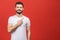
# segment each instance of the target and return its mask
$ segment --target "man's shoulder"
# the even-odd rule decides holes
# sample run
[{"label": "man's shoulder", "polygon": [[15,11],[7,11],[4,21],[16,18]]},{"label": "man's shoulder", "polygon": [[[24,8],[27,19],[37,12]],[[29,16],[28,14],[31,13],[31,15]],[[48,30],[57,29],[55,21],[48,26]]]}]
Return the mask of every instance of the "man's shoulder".
[{"label": "man's shoulder", "polygon": [[25,16],[23,17],[27,20],[29,20],[31,19],[27,16]]},{"label": "man's shoulder", "polygon": [[16,16],[14,15],[13,15],[8,18],[11,19],[12,19]]},{"label": "man's shoulder", "polygon": [[24,15],[24,18],[29,19],[29,17]]}]

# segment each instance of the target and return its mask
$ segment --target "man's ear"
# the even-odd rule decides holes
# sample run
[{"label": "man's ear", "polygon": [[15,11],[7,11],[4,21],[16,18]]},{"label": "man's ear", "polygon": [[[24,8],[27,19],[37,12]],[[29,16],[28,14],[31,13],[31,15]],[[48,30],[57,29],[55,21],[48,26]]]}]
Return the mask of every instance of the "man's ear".
[{"label": "man's ear", "polygon": [[14,9],[16,10],[16,6]]},{"label": "man's ear", "polygon": [[23,9],[24,11],[24,8]]}]

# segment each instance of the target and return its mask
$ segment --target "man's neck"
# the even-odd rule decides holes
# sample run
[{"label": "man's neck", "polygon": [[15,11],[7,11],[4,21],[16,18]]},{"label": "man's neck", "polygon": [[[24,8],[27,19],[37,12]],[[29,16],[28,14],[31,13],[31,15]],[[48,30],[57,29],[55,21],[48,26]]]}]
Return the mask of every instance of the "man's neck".
[{"label": "man's neck", "polygon": [[16,13],[17,18],[18,17],[22,17],[23,16],[21,12],[21,14]]}]

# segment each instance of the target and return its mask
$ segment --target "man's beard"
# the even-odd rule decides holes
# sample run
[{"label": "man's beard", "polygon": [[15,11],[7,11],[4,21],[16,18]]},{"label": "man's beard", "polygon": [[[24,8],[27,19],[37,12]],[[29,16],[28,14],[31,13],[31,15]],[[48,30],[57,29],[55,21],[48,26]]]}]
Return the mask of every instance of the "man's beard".
[{"label": "man's beard", "polygon": [[22,12],[18,12],[18,9],[16,12],[17,13],[20,15],[23,11],[19,10],[20,11]]}]

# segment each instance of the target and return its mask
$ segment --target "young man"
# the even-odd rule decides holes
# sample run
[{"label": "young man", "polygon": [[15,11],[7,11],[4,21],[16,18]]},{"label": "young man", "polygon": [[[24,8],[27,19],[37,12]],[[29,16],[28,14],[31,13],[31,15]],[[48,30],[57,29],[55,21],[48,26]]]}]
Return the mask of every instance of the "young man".
[{"label": "young man", "polygon": [[[22,13],[24,9],[24,6],[22,2],[16,2],[15,6],[16,14],[12,16],[9,17],[8,22],[8,32],[12,33],[11,34],[11,40],[30,40],[30,22],[29,18],[23,15]],[[28,37],[26,37],[26,29],[28,32]]]}]

